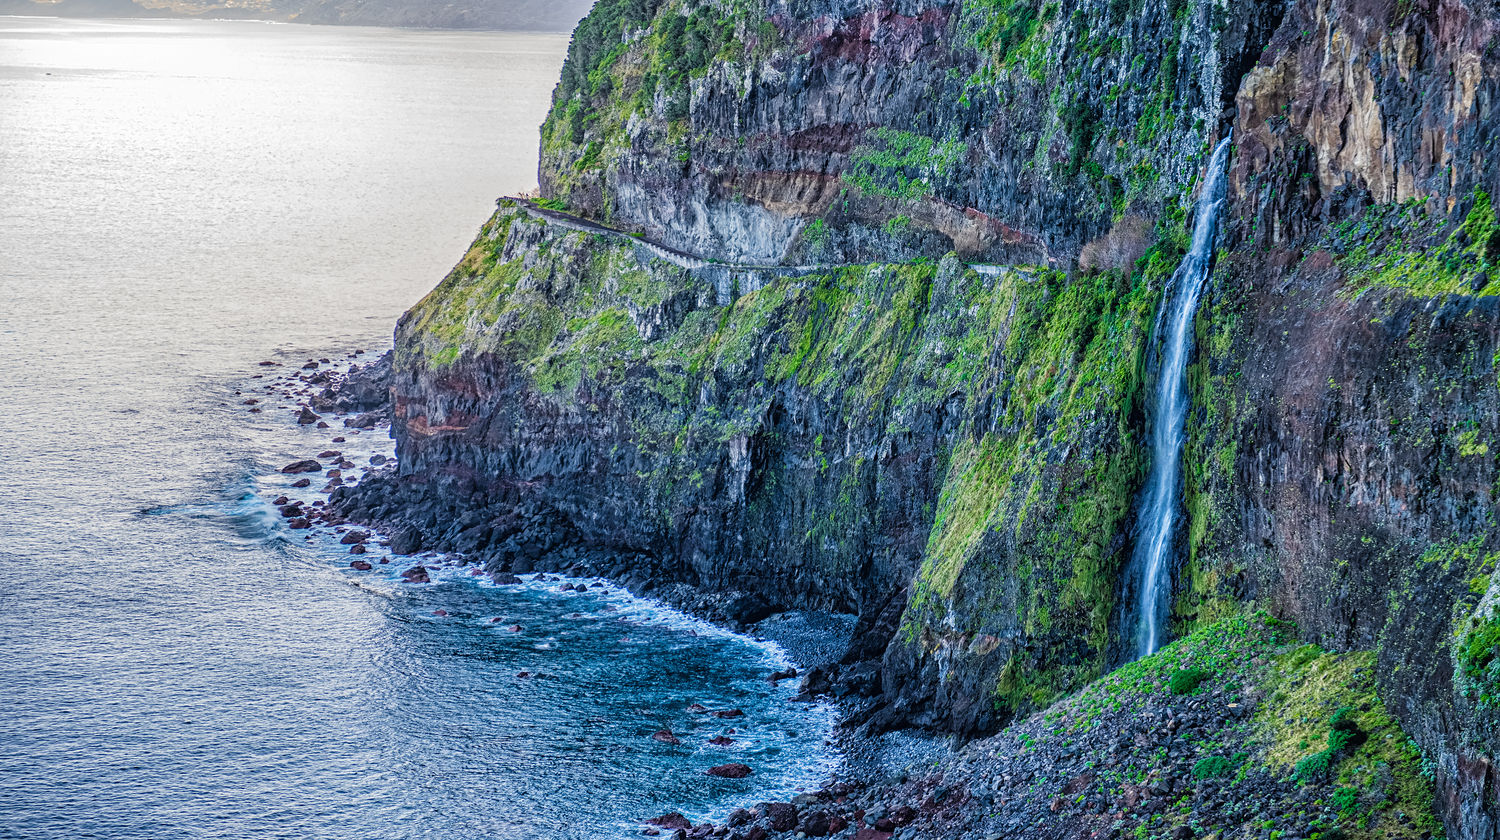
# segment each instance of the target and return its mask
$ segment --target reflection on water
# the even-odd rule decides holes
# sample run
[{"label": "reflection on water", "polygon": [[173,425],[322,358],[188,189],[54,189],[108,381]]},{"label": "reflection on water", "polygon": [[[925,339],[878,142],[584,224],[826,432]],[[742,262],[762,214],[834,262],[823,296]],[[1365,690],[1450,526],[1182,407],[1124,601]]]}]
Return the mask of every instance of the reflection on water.
[{"label": "reflection on water", "polygon": [[[327,431],[295,427],[284,413],[247,414],[238,402],[261,358],[288,360],[382,346],[396,317],[440,278],[487,215],[494,197],[534,183],[536,135],[565,46],[563,37],[184,22],[101,22],[0,18],[0,396],[8,424],[0,448],[8,479],[0,496],[0,627],[7,649],[0,675],[0,838],[604,837],[629,832],[628,820],[672,807],[706,816],[819,778],[818,732],[827,711],[789,703],[763,680],[776,653],[603,589],[564,594],[543,583],[495,589],[447,568],[427,587],[394,583],[392,565],[361,574],[348,569],[341,547],[289,533],[266,503],[281,464],[325,448]],[[691,703],[746,710],[730,748],[705,745],[727,722],[691,715]],[[728,752],[758,768],[749,780],[719,780],[702,774]],[[680,748],[648,739],[661,726],[684,734]]]}]

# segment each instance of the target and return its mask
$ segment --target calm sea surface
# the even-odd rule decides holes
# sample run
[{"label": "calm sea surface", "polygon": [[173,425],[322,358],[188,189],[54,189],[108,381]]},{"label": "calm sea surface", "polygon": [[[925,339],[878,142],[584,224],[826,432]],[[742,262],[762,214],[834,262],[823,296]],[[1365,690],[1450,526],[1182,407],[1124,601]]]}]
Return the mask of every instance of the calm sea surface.
[{"label": "calm sea surface", "polygon": [[[248,415],[237,392],[261,388],[256,362],[384,350],[395,317],[443,276],[500,196],[534,184],[536,135],[567,40],[561,36],[415,32],[234,23],[0,20],[0,485],[0,838],[586,838],[634,835],[633,820],[675,807],[704,818],[820,780],[829,760],[817,750],[830,713],[792,703],[763,679],[780,654],[616,593],[562,594],[546,586],[486,588],[453,569],[423,587],[396,583],[394,564],[355,574],[340,546],[286,532],[265,499],[281,491],[280,465],[328,446],[330,432],[296,427],[273,400],[264,414]],[[758,770],[746,780],[711,779],[704,769],[741,760]],[[746,719],[708,722],[685,707],[743,708]],[[372,434],[345,447],[363,457],[391,446]],[[732,747],[705,744],[728,723],[739,724]],[[664,725],[684,736],[679,748],[648,739]]]}]

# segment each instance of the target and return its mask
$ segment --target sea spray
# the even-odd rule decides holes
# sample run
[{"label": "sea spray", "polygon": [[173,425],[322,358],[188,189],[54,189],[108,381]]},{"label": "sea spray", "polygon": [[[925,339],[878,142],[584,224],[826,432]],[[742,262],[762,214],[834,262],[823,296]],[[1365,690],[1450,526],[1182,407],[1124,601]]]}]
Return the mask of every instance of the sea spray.
[{"label": "sea spray", "polygon": [[1226,136],[1214,149],[1196,209],[1191,247],[1169,282],[1156,328],[1161,350],[1157,389],[1150,416],[1151,470],[1142,495],[1137,536],[1131,566],[1139,574],[1138,601],[1137,656],[1154,654],[1161,644],[1172,586],[1171,575],[1175,533],[1181,501],[1181,456],[1185,434],[1185,421],[1189,403],[1185,382],[1192,320],[1211,268],[1218,214],[1224,202],[1224,181],[1230,138]]}]

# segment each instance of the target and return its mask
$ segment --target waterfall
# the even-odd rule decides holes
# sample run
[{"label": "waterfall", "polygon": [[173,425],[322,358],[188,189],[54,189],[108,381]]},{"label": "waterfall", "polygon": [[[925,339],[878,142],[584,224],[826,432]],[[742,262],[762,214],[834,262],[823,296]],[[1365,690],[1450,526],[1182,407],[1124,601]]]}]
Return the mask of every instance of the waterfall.
[{"label": "waterfall", "polygon": [[1160,646],[1172,588],[1171,575],[1174,536],[1181,502],[1181,457],[1185,434],[1185,421],[1189,402],[1185,386],[1187,358],[1192,336],[1191,326],[1200,295],[1211,268],[1218,212],[1224,203],[1224,179],[1230,138],[1226,136],[1214,149],[1196,208],[1191,247],[1168,283],[1155,331],[1162,345],[1156,395],[1150,417],[1151,469],[1141,500],[1139,522],[1132,563],[1139,576],[1137,656],[1152,655]]}]

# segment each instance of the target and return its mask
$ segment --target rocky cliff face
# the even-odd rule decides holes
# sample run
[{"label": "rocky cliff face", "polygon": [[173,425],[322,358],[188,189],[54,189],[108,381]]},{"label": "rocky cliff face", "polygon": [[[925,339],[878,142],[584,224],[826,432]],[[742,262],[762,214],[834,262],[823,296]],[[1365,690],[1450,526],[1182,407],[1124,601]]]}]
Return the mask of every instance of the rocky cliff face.
[{"label": "rocky cliff face", "polygon": [[577,31],[542,139],[546,201],[708,259],[764,265],[680,268],[631,238],[566,227],[517,205],[503,205],[459,267],[399,325],[394,384],[401,475],[339,500],[348,513],[401,526],[405,542],[482,554],[498,567],[583,564],[650,587],[696,586],[701,608],[743,622],[787,606],[854,611],[862,621],[845,669],[857,690],[880,697],[865,713],[873,725],[921,724],[978,734],[1043,705],[1121,663],[1122,569],[1131,549],[1157,303],[1186,243],[1185,217],[1210,141],[1233,129],[1236,145],[1218,266],[1199,312],[1173,625],[1179,636],[1257,607],[1294,622],[1307,640],[1377,656],[1379,694],[1424,752],[1451,835],[1495,837],[1500,674],[1495,496],[1500,475],[1499,308],[1500,228],[1494,211],[1500,11],[1492,3],[1325,0],[1231,5],[1210,2],[688,3],[601,3]]},{"label": "rocky cliff face", "polygon": [[[542,138],[542,190],[584,211],[690,251],[752,261],[846,261],[905,259],[952,250],[965,259],[1064,264],[1128,211],[1153,219],[1181,202],[1209,149],[1209,140],[1227,126],[1239,77],[1253,61],[1281,15],[1281,4],[1196,4],[1180,0],[1091,0],[1066,4],[1003,0],[972,2],[763,3],[746,0],[737,3],[601,4],[588,43],[576,39]],[[1090,262],[1126,269],[1147,245],[1134,222],[1110,247],[1095,246]]]}]

